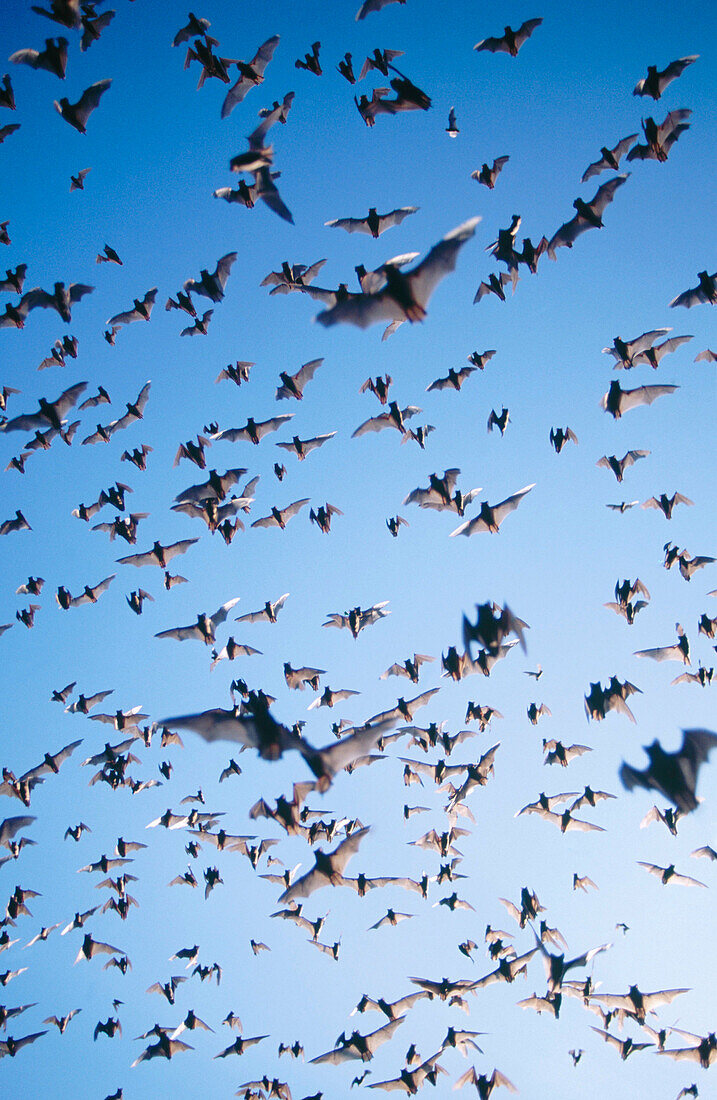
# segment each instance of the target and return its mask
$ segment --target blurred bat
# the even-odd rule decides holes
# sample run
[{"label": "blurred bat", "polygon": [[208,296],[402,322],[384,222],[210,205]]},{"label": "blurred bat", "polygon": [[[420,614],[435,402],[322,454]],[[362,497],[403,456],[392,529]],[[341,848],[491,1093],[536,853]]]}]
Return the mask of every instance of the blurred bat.
[{"label": "blurred bat", "polygon": [[630,791],[636,786],[657,790],[667,798],[683,813],[693,812],[699,804],[695,793],[700,766],[707,760],[710,752],[717,744],[717,734],[701,729],[684,730],[682,746],[674,753],[666,753],[657,739],[644,748],[651,763],[641,772],[624,762],[619,773],[624,787]]},{"label": "blurred bat", "polygon": [[514,58],[521,47],[533,33],[536,28],[542,24],[542,17],[525,21],[518,29],[514,30],[506,26],[502,37],[490,37],[480,41],[473,48],[478,51],[505,52]]}]

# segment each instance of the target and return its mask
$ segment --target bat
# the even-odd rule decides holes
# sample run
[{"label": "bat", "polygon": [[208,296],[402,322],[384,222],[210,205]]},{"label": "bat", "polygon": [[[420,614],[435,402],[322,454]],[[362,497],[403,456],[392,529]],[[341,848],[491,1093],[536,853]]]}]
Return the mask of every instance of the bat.
[{"label": "bat", "polygon": [[290,375],[283,371],[280,374],[281,386],[276,389],[275,400],[294,398],[300,401],[303,397],[303,390],[308,381],[312,379],[317,369],[324,361],[323,357],[306,363],[294,375]]},{"label": "bat", "polygon": [[220,302],[224,297],[225,288],[232,266],[237,258],[238,252],[230,252],[219,259],[214,273],[210,273],[205,269],[201,269],[199,281],[192,278],[185,281],[182,288],[188,292],[207,297],[214,302]]},{"label": "bat", "polygon": [[497,177],[504,166],[509,160],[509,156],[502,156],[494,160],[491,167],[485,162],[481,168],[471,173],[471,178],[484,185],[490,189],[494,189]]},{"label": "bat", "polygon": [[249,441],[257,445],[264,436],[276,430],[293,417],[293,414],[283,414],[261,422],[256,422],[253,417],[249,417],[246,425],[240,428],[227,429],[214,433],[211,437],[213,441],[227,440],[231,442],[240,441]]},{"label": "bat", "polygon": [[335,227],[344,229],[347,233],[365,233],[377,238],[388,229],[399,224],[408,216],[418,211],[419,207],[404,207],[395,209],[385,214],[379,215],[376,208],[372,207],[365,218],[346,218],[330,220],[324,223],[327,227]]},{"label": "bat", "polygon": [[581,182],[585,182],[592,177],[608,170],[618,171],[620,161],[626,154],[632,143],[638,135],[634,133],[620,140],[613,148],[601,147],[601,159],[590,164],[581,178]]},{"label": "bat", "polygon": [[257,527],[267,527],[278,526],[283,530],[290,519],[297,514],[306,503],[309,503],[309,498],[303,498],[292,503],[282,509],[273,506],[270,515],[258,519],[251,524],[252,528]]},{"label": "bat", "polygon": [[682,306],[689,308],[697,304],[717,304],[717,272],[711,275],[705,270],[698,273],[698,285],[685,291],[678,295],[669,303],[670,307]]},{"label": "bat", "polygon": [[327,441],[335,436],[338,433],[333,432],[302,440],[299,436],[294,436],[291,442],[280,442],[275,445],[287,451],[294,452],[302,462],[311,451],[321,446]]},{"label": "bat", "polygon": [[661,163],[665,161],[672,146],[678,139],[680,135],[688,129],[690,124],[685,120],[693,114],[689,109],[680,109],[669,113],[661,124],[656,124],[653,118],[649,117],[642,121],[642,127],[646,140],[646,144],[638,143],[630,149],[627,155],[627,161],[636,160],[654,159]]},{"label": "bat", "polygon": [[149,321],[158,291],[157,286],[146,293],[143,299],[134,299],[134,304],[132,309],[118,313],[109,319],[106,323],[109,326],[120,326],[141,320]]},{"label": "bat", "polygon": [[602,408],[616,419],[620,418],[625,412],[642,405],[650,405],[661,396],[675,392],[679,387],[675,385],[651,385],[643,386],[630,390],[623,390],[617,380],[613,380],[608,391],[601,400],[600,404]]},{"label": "bat", "polygon": [[236,597],[223,605],[212,615],[203,612],[197,615],[197,623],[186,626],[173,628],[157,633],[154,637],[163,638],[168,637],[181,641],[191,639],[197,639],[202,641],[207,645],[212,645],[216,642],[215,633],[216,627],[225,621],[230,610],[238,603],[240,598]]},{"label": "bat", "polygon": [[639,80],[633,91],[633,95],[644,97],[649,96],[655,100],[659,99],[667,86],[681,75],[687,67],[698,59],[700,55],[691,55],[672,61],[663,71],[658,71],[656,66],[649,64],[646,77]]},{"label": "bat", "polygon": [[514,30],[506,26],[502,37],[490,37],[480,41],[474,47],[475,51],[504,52],[515,58],[521,47],[527,40],[538,26],[542,24],[542,17],[525,21],[518,29]]},{"label": "bat", "polygon": [[480,513],[472,519],[467,521],[451,532],[450,538],[460,534],[469,536],[477,532],[486,531],[497,534],[500,526],[506,516],[516,509],[523,498],[536,484],[532,483],[492,507],[486,500],[481,503]]},{"label": "bat", "polygon": [[199,540],[195,538],[193,539],[182,540],[164,547],[157,540],[149,551],[131,555],[116,560],[122,564],[130,564],[138,568],[147,565],[157,565],[164,570],[170,560],[179,555],[184,553]]},{"label": "bat", "polygon": [[88,120],[90,115],[98,106],[103,95],[112,83],[112,79],[105,79],[93,84],[84,91],[78,101],[74,104],[70,104],[67,98],[63,97],[58,101],[54,101],[55,108],[62,118],[80,133],[85,134]]},{"label": "bat", "polygon": [[671,885],[696,886],[706,888],[706,884],[688,876],[677,873],[673,863],[666,867],[657,866],[647,862],[641,861],[637,861],[638,865],[642,866],[651,874],[657,877],[663,885],[673,884]]},{"label": "bat", "polygon": [[69,41],[62,36],[55,39],[50,38],[45,40],[45,49],[40,51],[30,48],[22,49],[15,52],[8,58],[12,62],[18,64],[25,64],[36,70],[42,70],[47,71],[61,79],[65,78]]},{"label": "bat", "polygon": [[614,455],[608,456],[604,455],[596,462],[596,466],[610,469],[614,474],[618,482],[622,482],[624,475],[626,469],[637,462],[640,459],[648,456],[651,452],[648,450],[630,450],[620,459]]},{"label": "bat", "polygon": [[280,36],[274,35],[263,43],[258,49],[251,62],[247,63],[240,61],[235,62],[240,73],[239,79],[228,91],[221,109],[221,118],[227,118],[238,103],[242,102],[250,89],[262,83],[264,78],[264,73],[280,40]]},{"label": "bat", "polygon": [[330,326],[338,322],[347,322],[365,329],[379,320],[416,322],[425,319],[427,304],[436,286],[449,273],[455,269],[457,258],[461,248],[473,236],[480,217],[475,217],[465,222],[449,233],[431,249],[427,256],[415,267],[406,273],[390,265],[385,265],[386,287],[374,294],[349,294],[331,308],[317,315],[316,320],[324,326]]},{"label": "bat", "polygon": [[657,790],[667,798],[684,814],[694,811],[699,804],[695,793],[700,766],[707,760],[710,752],[717,744],[717,734],[701,729],[684,730],[681,748],[672,753],[665,752],[657,738],[645,750],[651,763],[642,772],[623,762],[619,774],[624,787],[630,791],[636,786]]},{"label": "bat", "polygon": [[629,173],[625,173],[617,176],[601,185],[591,200],[587,202],[579,198],[574,201],[573,205],[577,212],[575,216],[559,228],[548,243],[547,250],[548,255],[551,259],[556,260],[555,249],[562,246],[572,247],[573,243],[582,233],[591,228],[603,228],[602,215],[607,206],[614,198],[616,190],[627,181]]}]

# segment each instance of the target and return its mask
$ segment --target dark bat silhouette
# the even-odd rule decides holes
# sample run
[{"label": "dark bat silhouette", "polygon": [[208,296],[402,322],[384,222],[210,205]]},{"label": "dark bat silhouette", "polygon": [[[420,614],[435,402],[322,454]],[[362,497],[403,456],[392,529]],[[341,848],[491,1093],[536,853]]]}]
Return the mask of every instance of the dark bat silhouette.
[{"label": "dark bat silhouette", "polygon": [[697,287],[691,288],[678,295],[669,303],[670,307],[682,306],[689,308],[697,304],[717,304],[717,272],[711,275],[705,270],[698,273],[699,281]]},{"label": "dark bat silhouette", "polygon": [[639,96],[649,96],[655,100],[659,99],[667,86],[681,75],[687,67],[698,59],[700,55],[691,55],[673,61],[663,71],[658,71],[656,66],[648,65],[647,76],[639,81],[634,89],[633,94]]},{"label": "dark bat silhouette", "polygon": [[674,753],[666,753],[657,739],[649,746],[644,747],[651,763],[642,772],[623,762],[619,775],[625,788],[630,790],[637,786],[657,790],[667,798],[683,813],[693,812],[699,804],[695,793],[700,766],[707,760],[710,752],[717,744],[717,734],[701,729],[684,730],[682,746]]},{"label": "dark bat silhouette", "polygon": [[46,70],[61,79],[65,78],[69,41],[62,36],[56,39],[49,38],[45,40],[45,49],[41,51],[29,48],[19,50],[10,55],[9,61],[18,64],[25,64],[36,70]]},{"label": "dark bat silhouette", "polygon": [[555,261],[555,249],[561,246],[572,247],[573,243],[582,233],[591,228],[603,228],[602,215],[607,206],[613,199],[617,188],[626,182],[629,174],[622,174],[601,185],[592,199],[588,202],[578,198],[572,203],[578,213],[569,221],[565,223],[558,229],[549,242],[547,248],[548,256]]},{"label": "dark bat silhouette", "polygon": [[240,73],[239,79],[228,91],[221,109],[221,118],[227,118],[235,106],[243,100],[251,88],[257,86],[263,82],[265,70],[272,58],[280,39],[279,35],[274,35],[263,43],[249,63],[241,61],[235,62]]},{"label": "dark bat silhouette", "polygon": [[601,159],[589,165],[582,177],[580,182],[585,182],[592,177],[608,170],[618,171],[620,161],[627,152],[633,142],[638,135],[634,133],[619,141],[613,148],[601,147]]},{"label": "dark bat silhouette", "polygon": [[99,105],[102,96],[112,84],[112,79],[104,79],[92,85],[83,92],[79,100],[74,104],[70,104],[66,96],[54,102],[55,108],[63,119],[82,134],[86,133],[86,127],[90,115]]},{"label": "dark bat silhouette", "polygon": [[339,227],[350,233],[358,232],[368,234],[376,238],[388,229],[399,224],[408,216],[418,211],[419,207],[405,207],[399,208],[382,215],[378,214],[376,208],[372,207],[365,218],[346,218],[330,220],[324,223],[328,227]]},{"label": "dark bat silhouette", "polygon": [[473,48],[478,51],[505,52],[515,58],[519,50],[538,26],[542,24],[542,18],[536,18],[525,21],[518,29],[514,30],[506,25],[503,36],[497,37],[490,37],[480,41]]}]

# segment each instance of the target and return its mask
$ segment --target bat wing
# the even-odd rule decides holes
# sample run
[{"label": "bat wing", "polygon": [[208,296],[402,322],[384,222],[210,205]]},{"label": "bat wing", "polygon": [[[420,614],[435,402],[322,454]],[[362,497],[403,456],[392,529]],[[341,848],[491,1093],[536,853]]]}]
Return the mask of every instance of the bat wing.
[{"label": "bat wing", "polygon": [[75,112],[84,127],[90,115],[99,105],[102,96],[110,86],[113,81],[110,79],[104,79],[92,85],[85,90],[75,106]]},{"label": "bat wing", "polygon": [[299,371],[294,376],[294,381],[300,392],[308,381],[312,379],[316,371],[324,361],[322,357],[303,364]]},{"label": "bat wing", "polygon": [[651,405],[658,397],[675,392],[679,387],[675,385],[647,385],[632,390],[622,391],[620,399],[620,409],[621,413],[642,405]]},{"label": "bat wing", "polygon": [[679,645],[673,645],[665,647],[656,647],[640,651],[636,651],[634,655],[640,657],[647,657],[660,662],[668,660],[678,660],[684,662],[684,654]]},{"label": "bat wing", "polygon": [[158,638],[173,638],[180,641],[194,639],[204,640],[204,637],[198,628],[197,623],[192,625],[173,628],[154,634]]},{"label": "bat wing", "polygon": [[630,173],[623,173],[606,182],[599,187],[594,197],[588,204],[597,216],[601,216],[607,206],[613,199],[617,188],[626,182]]},{"label": "bat wing", "polygon": [[494,507],[493,510],[496,524],[499,526],[507,515],[516,509],[524,496],[531,491],[535,484],[533,483],[520,490]]},{"label": "bat wing", "polygon": [[211,616],[211,620],[215,627],[226,620],[228,613],[239,601],[240,596],[229,601],[223,605]]},{"label": "bat wing", "polygon": [[366,217],[362,219],[350,218],[344,218],[327,221],[323,224],[328,227],[342,228],[349,233],[359,232],[371,235],[371,231],[368,225]]},{"label": "bat wing", "polygon": [[501,52],[509,53],[510,49],[504,37],[489,37],[475,44],[474,50],[478,51]]},{"label": "bat wing", "polygon": [[482,218],[478,216],[466,221],[447,234],[407,276],[413,297],[424,308],[436,286],[446,275],[455,270],[458,254],[467,240],[474,236],[476,227]]},{"label": "bat wing", "polygon": [[398,208],[379,218],[380,224],[379,233],[393,226],[398,225],[408,216],[418,211],[419,207],[405,207]]}]

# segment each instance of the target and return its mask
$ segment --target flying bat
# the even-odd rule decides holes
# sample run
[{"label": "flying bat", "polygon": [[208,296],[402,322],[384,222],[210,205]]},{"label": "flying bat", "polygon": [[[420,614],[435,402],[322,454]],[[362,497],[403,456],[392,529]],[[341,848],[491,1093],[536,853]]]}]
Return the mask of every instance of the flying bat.
[{"label": "flying bat", "polygon": [[302,440],[299,436],[294,436],[291,442],[280,442],[275,445],[287,451],[295,453],[300,461],[303,461],[311,451],[321,446],[336,435],[336,431]]},{"label": "flying bat", "polygon": [[683,628],[679,623],[676,625],[678,636],[678,641],[673,645],[662,647],[656,647],[640,651],[636,651],[634,655],[641,657],[648,657],[657,661],[674,660],[678,660],[686,665],[690,664],[689,649],[689,642]]},{"label": "flying bat", "polygon": [[399,208],[382,215],[378,214],[376,208],[372,207],[365,218],[348,218],[336,219],[325,222],[325,226],[341,228],[350,233],[358,232],[368,234],[376,238],[388,229],[399,224],[408,216],[418,211],[419,207],[407,207]]},{"label": "flying bat", "polygon": [[673,61],[663,71],[658,71],[656,66],[649,64],[646,77],[638,81],[632,94],[639,96],[649,96],[655,100],[659,99],[667,86],[681,75],[687,67],[698,59],[699,55],[690,55]]},{"label": "flying bat", "polygon": [[339,322],[346,322],[365,328],[380,320],[417,322],[425,319],[427,303],[436,286],[447,274],[455,269],[458,253],[465,242],[473,236],[480,217],[475,217],[467,221],[446,235],[417,266],[405,273],[390,265],[385,265],[386,286],[375,294],[348,294],[331,308],[317,315],[316,320],[326,327]]},{"label": "flying bat", "polygon": [[521,47],[543,21],[541,17],[525,21],[518,29],[514,30],[508,26],[505,27],[503,36],[497,37],[489,37],[477,43],[474,47],[475,51],[504,52],[515,58]]},{"label": "flying bat", "polygon": [[679,387],[675,385],[648,385],[629,390],[623,390],[617,380],[612,380],[609,391],[602,398],[600,403],[602,408],[616,419],[620,418],[625,412],[642,405],[649,405],[661,396],[675,392]]},{"label": "flying bat", "polygon": [[646,144],[638,143],[631,148],[627,155],[627,161],[653,159],[659,162],[666,161],[670,148],[691,125],[686,121],[693,113],[688,109],[679,109],[668,113],[663,122],[658,125],[651,116],[641,122]]},{"label": "flying bat", "polygon": [[390,614],[389,611],[384,610],[389,601],[384,601],[374,605],[367,609],[354,608],[344,614],[338,613],[329,613],[327,622],[321,625],[349,629],[355,639],[361,629],[376,622]]},{"label": "flying bat", "polygon": [[157,565],[164,570],[169,562],[178,555],[185,553],[190,547],[200,540],[195,539],[181,540],[163,547],[157,540],[149,551],[131,555],[118,559],[118,563],[125,564],[130,564],[136,567],[140,567],[148,565]]},{"label": "flying bat", "polygon": [[693,338],[691,335],[684,335],[671,338],[656,346],[647,349],[634,356],[633,361],[634,366],[644,363],[653,367],[653,369],[657,369],[661,360],[664,356],[673,352],[679,347]]},{"label": "flying bat", "polygon": [[275,400],[294,398],[299,400],[303,399],[303,390],[308,381],[312,379],[317,369],[324,361],[323,357],[305,363],[296,374],[290,375],[282,370],[280,374],[281,385],[276,391]]},{"label": "flying bat", "polygon": [[596,466],[610,469],[614,474],[618,482],[622,482],[624,475],[626,469],[642,458],[649,456],[651,452],[648,450],[629,450],[620,460],[614,455],[608,456],[604,455],[596,462]]},{"label": "flying bat", "polygon": [[370,750],[395,722],[389,721],[363,727],[324,748],[316,749],[302,738],[299,734],[276,721],[270,713],[268,703],[263,695],[251,693],[241,708],[228,711],[219,709],[163,720],[162,725],[193,729],[207,741],[226,740],[256,748],[263,760],[278,760],[286,750],[294,750],[300,753],[318,780],[317,790],[324,791],[328,789],[335,774],[345,766]]},{"label": "flying bat", "polygon": [[602,215],[608,204],[613,201],[616,189],[626,182],[629,174],[621,174],[601,185],[591,200],[587,202],[579,198],[574,201],[573,205],[577,211],[575,216],[559,228],[548,243],[547,252],[551,259],[556,260],[555,249],[562,246],[572,247],[573,243],[582,233],[591,228],[603,228]]},{"label": "flying bat", "polygon": [[62,392],[56,400],[51,402],[44,398],[40,398],[38,413],[24,414],[11,419],[0,422],[0,431],[34,431],[40,429],[45,429],[48,424],[59,432],[62,427],[64,418],[69,410],[75,406],[79,398],[86,388],[88,383],[84,382],[75,385]]},{"label": "flying bat", "polygon": [[214,273],[209,273],[206,269],[202,269],[199,280],[191,278],[185,281],[182,287],[185,291],[207,297],[214,302],[220,302],[224,297],[225,288],[232,266],[237,258],[237,252],[231,252],[219,259]]},{"label": "flying bat", "polygon": [[242,441],[250,441],[257,446],[264,436],[276,430],[293,417],[293,414],[283,414],[261,422],[256,422],[253,417],[249,417],[246,425],[240,428],[227,429],[214,433],[211,437],[213,441],[227,440],[231,442]]},{"label": "flying bat", "polygon": [[471,173],[471,178],[484,185],[490,189],[494,189],[497,178],[500,172],[509,159],[509,156],[502,156],[494,160],[491,167],[485,162],[481,168]]},{"label": "flying bat", "polygon": [[243,100],[251,88],[263,83],[265,70],[272,58],[280,39],[279,35],[274,35],[263,43],[249,63],[239,61],[235,62],[240,73],[239,79],[228,91],[221,109],[221,118],[227,118],[235,106]]},{"label": "flying bat", "polygon": [[650,761],[647,768],[640,771],[623,762],[619,775],[625,788],[630,790],[637,786],[657,790],[667,798],[683,813],[693,812],[699,804],[695,793],[700,766],[707,760],[710,752],[717,744],[717,734],[701,729],[684,730],[682,746],[674,753],[665,752],[658,740],[654,740],[651,745],[644,747]]},{"label": "flying bat", "polygon": [[717,304],[717,272],[711,275],[705,270],[698,273],[698,285],[685,291],[678,295],[669,303],[670,307],[682,306],[689,308],[697,304]]},{"label": "flying bat", "polygon": [[116,314],[105,323],[109,326],[119,326],[128,324],[140,320],[149,321],[159,288],[155,287],[146,293],[143,299],[134,299],[134,304],[132,309]]},{"label": "flying bat", "polygon": [[506,516],[515,510],[525,495],[533,489],[535,483],[525,487],[494,506],[489,505],[487,501],[483,501],[478,515],[467,521],[451,532],[451,537],[461,534],[469,536],[477,532],[486,531],[497,534],[500,526]]},{"label": "flying bat", "polygon": [[45,40],[45,49],[41,51],[30,48],[22,49],[15,52],[8,58],[12,62],[18,64],[25,64],[36,70],[44,70],[49,72],[61,79],[65,78],[69,41],[62,36],[55,39],[50,38]]},{"label": "flying bat", "polygon": [[400,1016],[373,1032],[363,1036],[356,1030],[347,1039],[344,1034],[334,1049],[310,1060],[310,1064],[329,1064],[338,1065],[346,1061],[355,1060],[370,1061],[379,1046],[390,1039],[406,1017]]},{"label": "flying bat", "polygon": [[585,182],[592,177],[608,170],[618,171],[620,159],[625,156],[633,142],[638,135],[634,133],[619,141],[613,148],[601,147],[601,159],[590,164],[581,178],[581,182]]},{"label": "flying bat", "polygon": [[643,502],[641,506],[643,509],[648,508],[653,508],[662,511],[667,519],[671,519],[673,509],[678,504],[683,504],[691,506],[695,503],[680,493],[675,492],[671,497],[667,497],[666,493],[662,493],[659,498],[654,496]]},{"label": "flying bat", "polygon": [[70,104],[67,98],[63,97],[58,101],[54,101],[54,105],[61,117],[80,133],[85,134],[88,120],[91,113],[98,107],[103,94],[105,93],[112,83],[112,79],[104,79],[92,85],[85,90],[79,100],[74,104]]},{"label": "flying bat", "polygon": [[259,622],[266,621],[272,624],[276,622],[278,613],[284,605],[284,604],[290,593],[286,593],[273,602],[267,601],[263,609],[254,612],[245,614],[240,616],[235,619],[236,622]]},{"label": "flying bat", "polygon": [[637,861],[638,865],[644,867],[648,872],[658,877],[663,885],[673,885],[696,886],[706,888],[706,884],[688,876],[677,873],[673,863],[666,867],[659,866],[643,861]]},{"label": "flying bat", "polygon": [[158,633],[154,636],[159,638],[170,637],[179,640],[197,639],[202,641],[207,645],[215,644],[215,628],[225,621],[229,612],[239,601],[239,596],[222,605],[212,616],[201,612],[197,617],[197,622],[188,626],[172,628]]},{"label": "flying bat", "polygon": [[290,519],[297,514],[306,503],[309,503],[309,498],[303,498],[292,503],[282,509],[273,506],[270,515],[258,519],[251,524],[252,528],[257,527],[267,527],[278,526],[283,530]]}]

